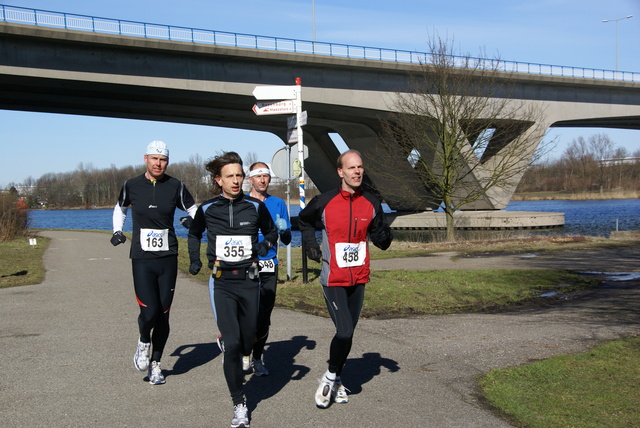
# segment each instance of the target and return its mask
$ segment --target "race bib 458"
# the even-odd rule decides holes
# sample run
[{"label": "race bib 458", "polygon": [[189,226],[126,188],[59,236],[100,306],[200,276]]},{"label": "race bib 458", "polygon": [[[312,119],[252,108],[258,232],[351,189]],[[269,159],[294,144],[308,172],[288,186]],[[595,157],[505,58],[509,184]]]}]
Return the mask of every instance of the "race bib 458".
[{"label": "race bib 458", "polygon": [[348,267],[361,266],[364,264],[367,248],[365,241],[357,243],[335,243],[335,256],[337,265],[342,268]]}]

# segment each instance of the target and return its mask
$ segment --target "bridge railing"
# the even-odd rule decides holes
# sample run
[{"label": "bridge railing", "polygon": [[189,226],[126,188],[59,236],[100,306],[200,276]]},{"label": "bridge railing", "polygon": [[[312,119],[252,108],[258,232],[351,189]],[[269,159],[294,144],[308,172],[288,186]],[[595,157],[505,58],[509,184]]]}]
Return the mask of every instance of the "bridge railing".
[{"label": "bridge railing", "polygon": [[[177,41],[268,50],[340,57],[407,63],[429,63],[430,54],[422,52],[391,49],[301,40],[200,29],[87,16],[67,13],[33,9],[4,5],[0,5],[0,21],[15,23],[93,32]],[[511,72],[609,80],[640,81],[640,72],[620,71],[524,62],[500,60],[498,69]],[[452,64],[460,63],[469,58],[452,56]]]}]

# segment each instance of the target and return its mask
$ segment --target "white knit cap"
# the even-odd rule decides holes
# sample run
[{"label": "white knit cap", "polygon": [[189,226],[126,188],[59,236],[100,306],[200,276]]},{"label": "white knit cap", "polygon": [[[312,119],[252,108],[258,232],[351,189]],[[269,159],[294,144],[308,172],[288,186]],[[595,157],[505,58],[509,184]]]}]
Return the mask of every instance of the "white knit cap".
[{"label": "white knit cap", "polygon": [[169,157],[169,151],[166,145],[163,141],[155,140],[157,141],[152,141],[147,147],[145,155],[160,155],[164,156]]}]

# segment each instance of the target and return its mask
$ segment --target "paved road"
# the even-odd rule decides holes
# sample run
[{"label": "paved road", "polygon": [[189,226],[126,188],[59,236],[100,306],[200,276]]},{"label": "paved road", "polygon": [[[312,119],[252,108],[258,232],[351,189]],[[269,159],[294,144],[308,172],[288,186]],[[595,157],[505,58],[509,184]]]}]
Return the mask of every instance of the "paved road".
[{"label": "paved road", "polygon": [[[172,314],[172,330],[163,361],[167,384],[151,387],[133,367],[131,361],[137,338],[137,308],[134,302],[127,245],[113,248],[104,233],[48,231],[41,233],[53,239],[45,258],[47,277],[42,284],[0,290],[0,419],[4,427],[227,427],[233,412],[222,372],[220,354],[213,341],[217,334],[205,287],[180,274]],[[324,368],[333,327],[330,320],[284,310],[274,311],[272,332],[265,358],[272,375],[265,378],[247,377],[246,389],[252,414],[252,427],[381,427],[404,426],[437,427],[509,427],[482,407],[475,397],[474,376],[491,369],[512,366],[563,353],[582,351],[605,340],[640,334],[640,286],[637,282],[611,283],[598,293],[560,305],[511,313],[438,316],[385,320],[361,320],[343,381],[351,390],[350,403],[317,410],[312,397]]]}]

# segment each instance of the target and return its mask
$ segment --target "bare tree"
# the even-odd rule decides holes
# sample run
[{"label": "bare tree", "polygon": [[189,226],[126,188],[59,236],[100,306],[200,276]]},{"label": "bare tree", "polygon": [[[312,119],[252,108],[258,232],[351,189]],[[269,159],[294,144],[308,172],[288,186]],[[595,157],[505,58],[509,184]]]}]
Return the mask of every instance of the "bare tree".
[{"label": "bare tree", "polygon": [[623,179],[625,170],[627,165],[625,159],[629,157],[629,154],[627,149],[623,147],[615,148],[613,153],[614,163],[613,167],[612,176],[618,177],[616,181],[615,186],[622,189],[623,183]]},{"label": "bare tree", "polygon": [[581,136],[573,140],[565,150],[562,155],[562,160],[565,164],[565,171],[566,177],[565,182],[568,184],[566,190],[574,190],[578,189],[583,190],[589,188],[590,176],[590,172],[593,168],[595,163],[587,142],[584,137]]},{"label": "bare tree", "polygon": [[597,175],[599,190],[602,193],[606,187],[612,187],[610,185],[606,186],[606,182],[611,179],[611,175],[609,172],[613,169],[611,168],[615,152],[615,146],[612,140],[605,134],[598,133],[590,137],[589,142],[590,149],[596,161],[597,169]]},{"label": "bare tree", "polygon": [[208,179],[207,181],[208,174],[205,167],[205,163],[203,159],[198,153],[194,155],[191,155],[185,169],[185,176],[182,178],[196,201],[199,202],[208,199],[210,186]]},{"label": "bare tree", "polygon": [[[410,75],[410,91],[397,94],[390,106],[394,113],[382,121],[382,145],[384,152],[376,155],[377,161],[367,163],[375,169],[378,176],[387,171],[387,177],[406,198],[421,198],[432,208],[442,206],[446,214],[447,240],[455,240],[455,212],[462,209],[476,209],[485,205],[495,206],[497,200],[505,200],[505,193],[510,197],[528,166],[542,154],[538,149],[546,128],[541,126],[542,108],[538,105],[518,100],[514,93],[517,87],[513,73],[502,71],[500,61],[453,55],[452,42],[435,37],[429,44],[429,61],[423,61],[415,73]],[[411,166],[410,173],[406,173],[408,161]]]},{"label": "bare tree", "polygon": [[258,159],[258,156],[256,152],[248,152],[244,158],[243,163],[245,167],[248,167],[254,163],[260,161],[265,162],[269,162],[266,160],[262,160]]}]

